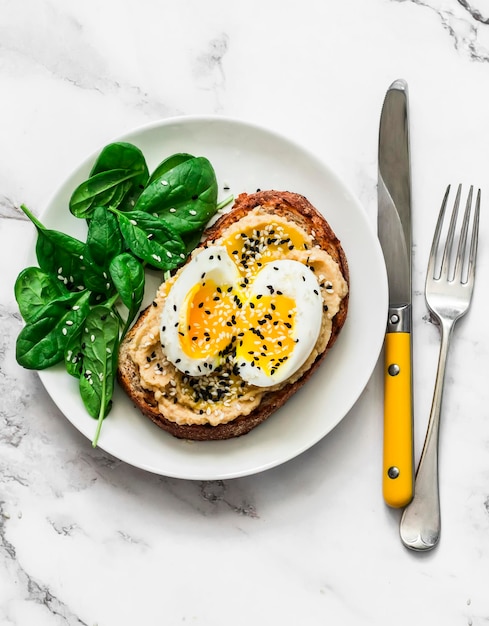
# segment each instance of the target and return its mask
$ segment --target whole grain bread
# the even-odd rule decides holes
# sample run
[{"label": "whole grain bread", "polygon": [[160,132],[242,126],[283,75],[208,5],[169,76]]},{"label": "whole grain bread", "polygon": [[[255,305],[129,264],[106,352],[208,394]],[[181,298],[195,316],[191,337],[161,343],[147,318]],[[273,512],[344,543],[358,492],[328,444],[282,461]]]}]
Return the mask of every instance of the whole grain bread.
[{"label": "whole grain bread", "polygon": [[[248,415],[239,416],[231,422],[213,426],[209,424],[199,425],[180,425],[161,414],[153,392],[142,387],[138,367],[131,358],[130,349],[132,338],[137,327],[144,322],[148,309],[142,312],[120,346],[118,369],[118,382],[137,408],[161,428],[178,438],[201,441],[206,440],[222,440],[246,434],[265,420],[288,400],[315,372],[335,342],[345,322],[348,308],[348,293],[341,301],[340,308],[332,321],[332,332],[326,348],[316,359],[312,365],[298,380],[279,389],[265,393],[260,404]],[[315,244],[327,251],[338,264],[345,280],[349,285],[349,273],[347,260],[340,242],[325,219],[304,196],[292,192],[270,190],[249,194],[243,193],[238,196],[231,210],[222,216],[206,230],[201,246],[211,245],[229,226],[246,215],[257,206],[274,215],[278,214],[296,223],[312,236]]]}]

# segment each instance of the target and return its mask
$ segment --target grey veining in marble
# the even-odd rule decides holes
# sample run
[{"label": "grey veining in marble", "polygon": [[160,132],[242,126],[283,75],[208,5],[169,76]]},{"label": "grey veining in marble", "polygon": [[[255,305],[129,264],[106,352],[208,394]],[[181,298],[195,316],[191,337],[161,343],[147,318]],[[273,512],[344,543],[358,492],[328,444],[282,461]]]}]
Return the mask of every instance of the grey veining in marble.
[{"label": "grey veining in marble", "polygon": [[[0,626],[154,626],[184,624],[219,626],[272,623],[315,626],[326,624],[483,626],[489,622],[489,355],[486,318],[489,274],[488,203],[489,3],[485,0],[310,0],[276,3],[253,0],[239,6],[224,0],[161,2],[154,0],[69,3],[61,0],[0,0],[0,478]],[[404,549],[398,537],[399,511],[386,508],[381,497],[382,371],[379,363],[360,399],[337,427],[317,445],[278,468],[235,480],[193,481],[155,475],[133,467],[92,445],[60,412],[35,373],[17,366],[14,345],[22,324],[13,293],[15,278],[25,265],[34,230],[19,208],[23,202],[38,216],[54,192],[80,162],[110,140],[142,124],[177,115],[217,114],[244,119],[290,136],[326,161],[359,199],[374,229],[376,224],[377,136],[381,103],[389,83],[403,76],[410,88],[413,185],[416,454],[419,458],[432,396],[439,337],[424,305],[423,288],[429,246],[441,197],[448,182],[481,185],[483,201],[477,283],[471,314],[460,323],[450,356],[440,448],[442,540],[435,552],[420,556]]]}]

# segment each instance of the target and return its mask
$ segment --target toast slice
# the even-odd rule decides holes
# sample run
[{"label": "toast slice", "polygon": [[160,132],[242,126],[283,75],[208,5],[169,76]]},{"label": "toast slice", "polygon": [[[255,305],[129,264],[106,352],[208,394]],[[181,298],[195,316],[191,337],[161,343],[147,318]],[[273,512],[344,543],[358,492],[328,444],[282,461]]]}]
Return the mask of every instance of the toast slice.
[{"label": "toast slice", "polygon": [[[322,349],[299,375],[280,385],[263,390],[258,405],[245,414],[239,414],[230,421],[213,425],[209,423],[178,423],[172,414],[173,410],[170,406],[164,414],[153,390],[146,388],[141,378],[140,365],[133,360],[133,345],[136,335],[148,321],[152,313],[151,305],[142,312],[120,346],[118,372],[118,382],[137,408],[157,425],[177,438],[201,441],[206,440],[222,440],[246,434],[265,420],[288,400],[315,372],[335,342],[346,320],[348,305],[349,272],[347,260],[340,242],[325,219],[304,196],[292,192],[271,190],[239,195],[230,211],[221,216],[205,233],[199,248],[210,246],[234,224],[260,207],[260,212],[269,214],[271,220],[275,216],[279,216],[297,225],[311,237],[313,245],[327,252],[339,268],[345,287],[338,309],[330,321],[330,335]],[[155,333],[159,335],[159,328],[155,328]]]}]

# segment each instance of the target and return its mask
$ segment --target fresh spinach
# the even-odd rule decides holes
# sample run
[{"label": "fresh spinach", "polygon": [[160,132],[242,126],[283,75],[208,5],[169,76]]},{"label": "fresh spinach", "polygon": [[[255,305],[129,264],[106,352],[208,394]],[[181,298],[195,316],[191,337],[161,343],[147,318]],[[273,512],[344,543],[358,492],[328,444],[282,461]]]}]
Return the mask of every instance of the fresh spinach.
[{"label": "fresh spinach", "polygon": [[38,235],[36,245],[36,255],[39,266],[42,270],[55,276],[65,285],[67,289],[80,291],[84,288],[83,277],[83,267],[82,263],[85,244],[76,238],[56,230],[47,229],[29,210],[25,205],[20,205],[23,211],[36,227]]},{"label": "fresh spinach", "polygon": [[215,173],[211,163],[204,157],[195,157],[181,162],[163,175],[149,184],[140,196],[136,204],[135,209],[159,216],[183,238],[190,237],[197,232],[201,233],[210,219],[216,213],[218,189]]},{"label": "fresh spinach", "polygon": [[113,258],[109,269],[112,280],[123,303],[129,311],[123,332],[123,336],[127,331],[135,318],[141,306],[144,295],[145,279],[145,273],[142,265],[130,253],[123,253]]},{"label": "fresh spinach", "polygon": [[124,142],[116,142],[108,145],[103,149],[94,164],[90,173],[90,177],[105,171],[117,169],[126,169],[141,172],[130,180],[118,187],[118,192],[112,199],[111,206],[115,206],[122,210],[129,210],[133,208],[138,197],[148,182],[149,172],[145,158],[141,150],[136,146],[130,143]]},{"label": "fresh spinach", "polygon": [[37,267],[28,267],[21,271],[16,280],[14,288],[15,297],[17,301],[21,315],[27,323],[33,321],[47,304],[61,295],[63,291],[62,284],[56,278]]},{"label": "fresh spinach", "polygon": [[99,294],[104,294],[108,297],[113,294],[114,288],[109,273],[109,265],[113,258],[121,253],[125,244],[115,215],[103,207],[96,207],[89,224],[84,255],[84,281],[87,288]]},{"label": "fresh spinach", "polygon": [[25,368],[39,370],[45,369],[62,361],[64,357],[65,349],[70,337],[76,333],[86,318],[89,308],[89,291],[81,293],[74,293],[54,299],[37,312],[37,316],[22,329],[17,339],[16,346],[16,358],[18,363]]},{"label": "fresh spinach", "polygon": [[119,225],[126,244],[133,254],[152,266],[164,271],[174,269],[180,265],[186,257],[186,247],[181,237],[161,219],[141,211],[117,212]]},{"label": "fresh spinach", "polygon": [[79,380],[80,393],[89,415],[99,421],[93,441],[93,446],[97,445],[102,422],[110,410],[116,374],[120,327],[118,319],[111,307],[100,305],[91,309],[86,318],[81,334],[82,371]]},{"label": "fresh spinach", "polygon": [[104,147],[95,161],[90,172],[90,177],[99,173],[116,169],[126,169],[140,172],[140,179],[136,179],[136,183],[144,186],[147,182],[149,174],[145,158],[141,150],[133,144],[126,142],[114,142]]},{"label": "fresh spinach", "polygon": [[82,328],[80,327],[77,332],[70,336],[65,347],[64,356],[64,362],[67,373],[76,378],[79,378],[82,372],[83,360],[81,333]]},{"label": "fresh spinach", "polygon": [[124,243],[118,224],[117,218],[112,212],[108,211],[103,207],[96,207],[89,223],[86,241],[86,246],[92,260],[101,267],[108,267],[112,258],[113,258],[122,252]]},{"label": "fresh spinach", "polygon": [[146,185],[148,185],[157,180],[160,179],[170,171],[170,170],[184,162],[194,158],[193,155],[186,153],[177,153],[164,159],[155,169],[152,173]]},{"label": "fresh spinach", "polygon": [[[26,325],[17,337],[16,356],[19,364],[30,369],[44,369],[64,360],[66,372],[79,379],[80,393],[88,413],[98,421],[93,444],[97,444],[103,420],[110,410],[116,373],[119,344],[136,317],[143,301],[146,265],[163,270],[165,281],[197,244],[210,218],[231,199],[217,205],[217,183],[214,170],[207,159],[182,152],[163,159],[150,175],[145,158],[138,146],[125,142],[116,142],[106,146],[93,164],[88,178],[75,188],[69,202],[69,209],[73,215],[87,221],[88,229],[85,242],[58,231],[48,229],[22,204],[22,209],[37,228],[36,254],[39,267],[28,267],[19,274],[15,286],[15,296]],[[124,319],[117,302],[121,302],[128,311]]]},{"label": "fresh spinach", "polygon": [[91,177],[77,187],[70,199],[69,204],[70,210],[75,217],[82,218],[90,218],[96,206],[111,206],[116,207],[122,202],[131,185],[125,185],[130,181],[134,182],[141,172],[127,169],[114,169],[107,171],[103,171]]}]

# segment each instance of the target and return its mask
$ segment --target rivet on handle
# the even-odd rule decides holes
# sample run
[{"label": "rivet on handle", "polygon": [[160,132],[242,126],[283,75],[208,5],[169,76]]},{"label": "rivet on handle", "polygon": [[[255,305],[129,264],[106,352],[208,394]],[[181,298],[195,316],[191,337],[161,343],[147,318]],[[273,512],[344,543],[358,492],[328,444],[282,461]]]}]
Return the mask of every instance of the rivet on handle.
[{"label": "rivet on handle", "polygon": [[390,376],[397,376],[400,372],[400,368],[398,364],[390,364],[388,368],[388,372]]},{"label": "rivet on handle", "polygon": [[398,467],[392,466],[387,470],[387,474],[389,478],[394,479],[398,478],[399,474],[400,476],[400,471]]}]

